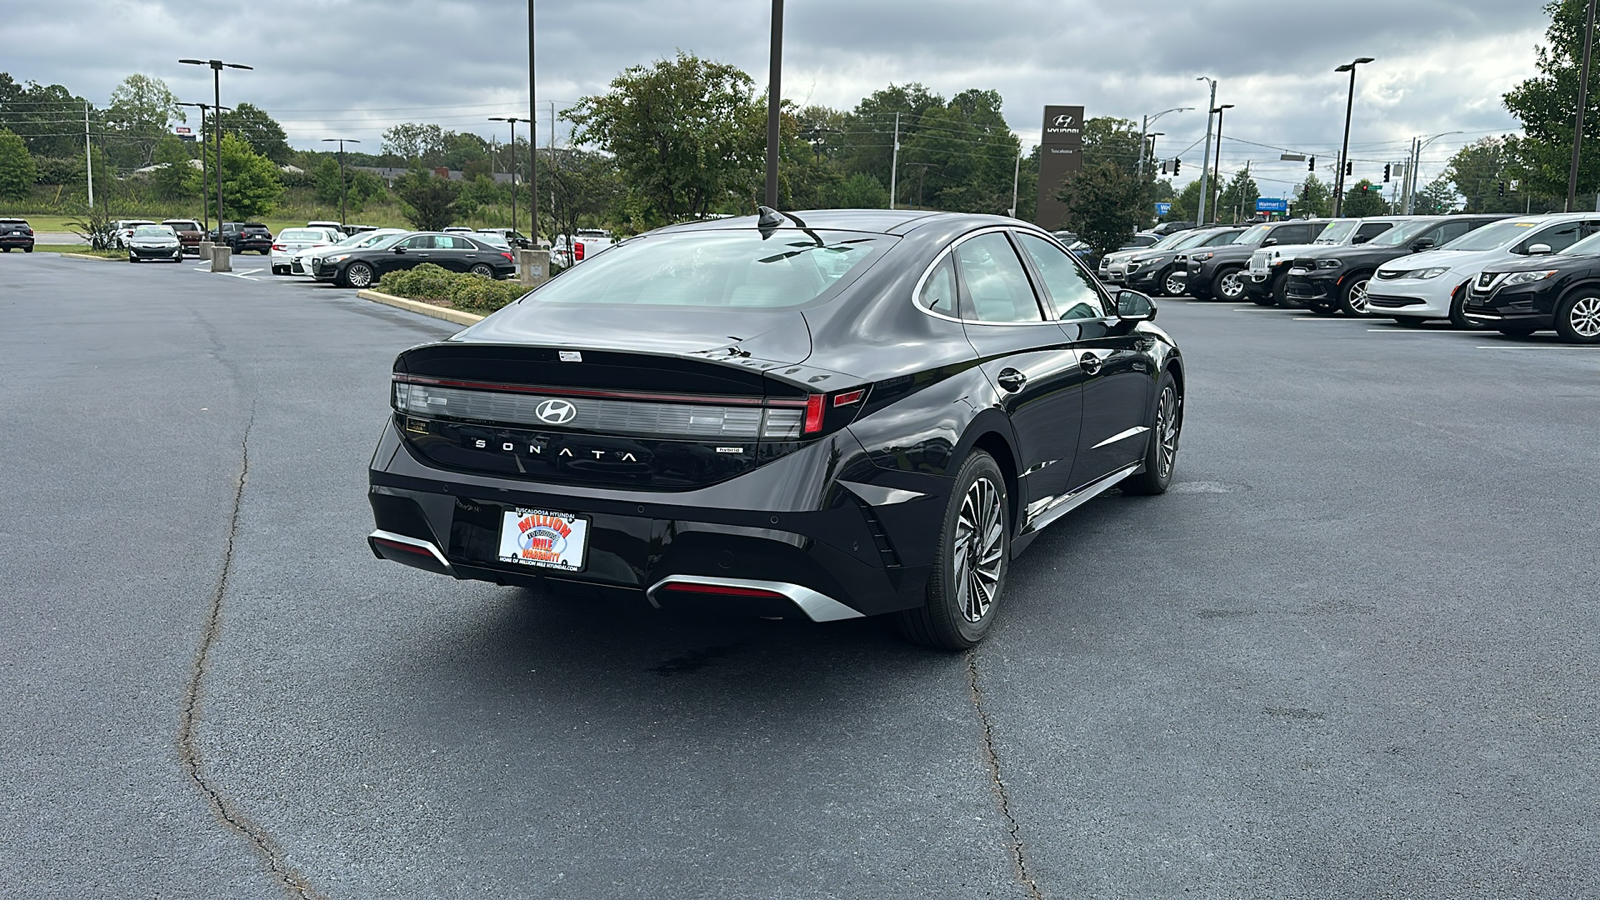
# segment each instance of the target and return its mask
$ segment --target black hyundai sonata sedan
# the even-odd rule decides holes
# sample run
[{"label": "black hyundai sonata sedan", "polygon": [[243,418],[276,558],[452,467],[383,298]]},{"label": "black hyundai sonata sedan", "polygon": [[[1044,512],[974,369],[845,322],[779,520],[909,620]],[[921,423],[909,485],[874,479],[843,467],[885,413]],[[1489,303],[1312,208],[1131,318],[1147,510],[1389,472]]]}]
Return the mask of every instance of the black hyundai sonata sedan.
[{"label": "black hyundai sonata sedan", "polygon": [[760,216],[668,227],[624,242],[449,339],[405,350],[393,365],[392,415],[370,465],[370,499],[377,525],[368,542],[378,556],[458,578],[520,586],[559,580],[635,592],[654,606],[826,621],[893,613],[909,639],[959,650],[983,639],[1003,599],[1009,562],[1051,522],[1112,487],[1143,494],[1163,493],[1171,479],[1183,420],[1185,382],[1181,356],[1142,293],[1110,294],[1048,233],[1008,218],[899,211],[763,212]]}]

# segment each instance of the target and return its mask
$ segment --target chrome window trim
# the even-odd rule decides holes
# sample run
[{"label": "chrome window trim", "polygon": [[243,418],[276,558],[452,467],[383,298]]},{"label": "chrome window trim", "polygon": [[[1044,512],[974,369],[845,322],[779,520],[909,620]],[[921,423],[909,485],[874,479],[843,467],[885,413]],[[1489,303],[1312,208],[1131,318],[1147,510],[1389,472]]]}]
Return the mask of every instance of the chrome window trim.
[{"label": "chrome window trim", "polygon": [[[979,325],[989,327],[1032,327],[1057,324],[1059,320],[1043,318],[1035,322],[993,322],[949,316],[930,310],[919,302],[923,287],[935,268],[961,244],[973,238],[996,232],[1004,234],[1019,230],[1013,225],[993,225],[982,227],[962,235],[943,248],[930,263],[917,281],[912,292],[912,305],[925,314],[935,318],[967,325]],[[1043,237],[1060,247],[1060,242],[1055,240],[1051,235],[1029,229],[1029,233]],[[1043,300],[1035,286],[1036,304]],[[1018,261],[1027,273],[1026,263],[1019,257]]]}]

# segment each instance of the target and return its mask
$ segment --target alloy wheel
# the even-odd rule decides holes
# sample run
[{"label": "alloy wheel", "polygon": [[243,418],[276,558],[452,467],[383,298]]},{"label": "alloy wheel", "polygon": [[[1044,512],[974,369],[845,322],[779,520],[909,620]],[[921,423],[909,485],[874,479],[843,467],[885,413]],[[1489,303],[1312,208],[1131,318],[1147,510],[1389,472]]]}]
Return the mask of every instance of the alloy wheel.
[{"label": "alloy wheel", "polygon": [[953,557],[957,604],[964,618],[973,623],[981,621],[993,605],[998,588],[1003,554],[1003,522],[1001,493],[988,477],[979,477],[969,488],[963,500],[956,526]]},{"label": "alloy wheel", "polygon": [[1584,338],[1600,337],[1600,297],[1583,297],[1576,301],[1568,312],[1568,323],[1574,333]]},{"label": "alloy wheel", "polygon": [[1368,311],[1368,302],[1367,295],[1368,279],[1363,278],[1353,283],[1349,290],[1349,306],[1357,315],[1366,315]]},{"label": "alloy wheel", "polygon": [[1229,300],[1234,300],[1243,295],[1244,288],[1240,271],[1231,271],[1223,275],[1219,282],[1219,291],[1223,297]]},{"label": "alloy wheel", "polygon": [[1160,443],[1157,460],[1158,473],[1163,479],[1171,475],[1178,447],[1181,418],[1179,411],[1179,400],[1173,387],[1169,384],[1163,390],[1158,402],[1156,422],[1157,439]]},{"label": "alloy wheel", "polygon": [[1185,292],[1186,284],[1186,280],[1180,278],[1173,274],[1168,274],[1164,281],[1163,287],[1167,296],[1180,296]]},{"label": "alloy wheel", "polygon": [[346,273],[346,279],[350,285],[359,289],[365,288],[371,283],[372,277],[371,269],[361,263],[349,267]]}]

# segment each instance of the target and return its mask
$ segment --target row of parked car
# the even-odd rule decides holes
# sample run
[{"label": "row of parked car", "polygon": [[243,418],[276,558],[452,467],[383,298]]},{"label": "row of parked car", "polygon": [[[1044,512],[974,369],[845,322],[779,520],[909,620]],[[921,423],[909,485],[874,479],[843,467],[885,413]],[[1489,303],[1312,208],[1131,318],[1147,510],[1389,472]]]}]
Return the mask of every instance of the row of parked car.
[{"label": "row of parked car", "polygon": [[1264,306],[1305,308],[1319,315],[1387,316],[1406,326],[1447,319],[1457,328],[1495,330],[1511,336],[1526,336],[1540,330],[1555,330],[1565,342],[1600,344],[1600,213],[1570,213],[1519,217],[1502,215],[1389,216],[1354,219],[1293,220],[1187,230],[1163,236],[1141,235],[1141,244],[1106,255],[1098,269],[1102,279],[1156,296],[1186,295],[1200,300],[1251,301]]}]

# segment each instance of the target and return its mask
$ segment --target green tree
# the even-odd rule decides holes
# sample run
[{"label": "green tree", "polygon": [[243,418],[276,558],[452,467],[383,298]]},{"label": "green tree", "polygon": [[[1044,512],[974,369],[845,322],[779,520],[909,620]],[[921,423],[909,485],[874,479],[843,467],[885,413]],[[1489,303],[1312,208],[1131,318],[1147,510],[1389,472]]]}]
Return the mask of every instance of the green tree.
[{"label": "green tree", "polygon": [[[1501,196],[1500,185],[1515,180],[1521,169],[1514,162],[1510,147],[1511,142],[1508,138],[1485,137],[1460,149],[1446,166],[1445,175],[1454,185],[1456,192],[1465,198],[1464,212],[1472,213],[1522,212],[1525,198],[1508,190]],[[1553,192],[1561,196],[1564,207],[1566,176],[1565,169],[1561,176],[1559,189]]]},{"label": "green tree", "polygon": [[29,151],[34,157],[68,159],[83,154],[83,137],[81,125],[84,120],[86,105],[83,99],[72,95],[68,89],[59,84],[41,85],[33,81],[18,85],[8,73],[0,72],[0,127],[23,136]]},{"label": "green tree", "polygon": [[290,163],[295,151],[288,145],[286,134],[281,125],[263,110],[247,102],[241,102],[232,110],[221,112],[218,122],[222,131],[234,134],[246,141],[254,151],[281,166]]},{"label": "green tree", "polygon": [[187,121],[182,108],[177,105],[177,97],[162,79],[137,73],[127,77],[112,91],[103,124],[107,131],[115,134],[117,138],[112,144],[113,156],[120,165],[143,166],[150,164],[156,144],[167,134],[174,123]]},{"label": "green tree", "polygon": [[[1100,161],[1112,162],[1132,177],[1137,173],[1140,148],[1139,124],[1131,120],[1112,117],[1095,117],[1084,120],[1082,132],[1083,144],[1082,154],[1085,166]],[[1145,174],[1153,179],[1159,167],[1149,165],[1147,160]]]},{"label": "green tree", "polygon": [[829,187],[824,193],[823,208],[856,208],[879,209],[887,207],[888,195],[887,190],[876,178],[864,173],[857,173]]},{"label": "green tree", "polygon": [[[1255,205],[1260,196],[1259,187],[1246,169],[1235,174],[1219,192],[1214,213],[1216,221],[1239,223],[1255,216]],[[1208,211],[1208,215],[1212,215],[1214,211]]]},{"label": "green tree", "polygon": [[615,159],[605,154],[575,150],[560,150],[558,164],[540,173],[540,179],[547,179],[555,196],[554,208],[549,210],[553,233],[570,235],[579,227],[600,225],[612,219],[626,220],[629,216],[622,204],[626,194]]},{"label": "green tree", "polygon": [[1383,198],[1381,186],[1373,184],[1369,179],[1363,178],[1346,191],[1342,208],[1342,215],[1346,217],[1360,217],[1386,215],[1391,212],[1390,204]]},{"label": "green tree", "polygon": [[763,177],[764,147],[761,124],[765,119],[765,106],[756,99],[752,79],[734,66],[705,60],[680,51],[674,59],[662,59],[649,66],[632,66],[612,80],[607,94],[584,97],[564,115],[575,125],[574,140],[581,144],[596,144],[613,154],[634,201],[633,208],[643,226],[650,227],[692,217],[701,217],[722,207],[747,207]]},{"label": "green tree", "polygon": [[395,193],[401,202],[403,215],[416,229],[426,231],[437,231],[453,223],[457,213],[458,190],[455,184],[424,169],[415,169],[395,182]]},{"label": "green tree", "polygon": [[0,199],[16,201],[27,199],[37,178],[36,166],[24,140],[10,130],[0,130]]},{"label": "green tree", "polygon": [[382,145],[385,152],[398,157],[407,163],[432,167],[444,165],[454,134],[435,124],[421,123],[403,123],[391,127],[383,132]]},{"label": "green tree", "polygon": [[[862,99],[852,111],[842,116],[839,125],[841,133],[835,136],[830,157],[836,161],[843,175],[868,174],[884,185],[890,184],[896,118],[898,113],[900,139],[903,146],[921,130],[924,116],[932,110],[944,106],[943,98],[917,83],[903,85],[890,85]],[[897,194],[908,197],[903,177],[897,186]]]},{"label": "green tree", "polygon": [[1457,211],[1459,204],[1458,194],[1447,176],[1441,176],[1418,191],[1413,201],[1413,213],[1419,215],[1442,215]]},{"label": "green tree", "polygon": [[[1536,67],[1539,74],[1522,82],[1502,97],[1506,107],[1522,124],[1523,136],[1505,139],[1505,149],[1515,162],[1527,190],[1535,194],[1562,198],[1562,206],[1566,196],[1577,106],[1587,0],[1554,0],[1543,7],[1553,20],[1546,33],[1549,44],[1536,48]],[[1600,189],[1600,153],[1588,153],[1580,163],[1577,194],[1592,196]],[[1600,140],[1600,93],[1591,80],[1585,113],[1585,143]],[[1468,196],[1467,212],[1481,212],[1471,195],[1457,182],[1457,189]]]},{"label": "green tree", "polygon": [[1314,172],[1307,172],[1305,182],[1289,201],[1289,215],[1297,219],[1314,218],[1328,215],[1333,212],[1333,189]]},{"label": "green tree", "polygon": [[1066,177],[1058,198],[1065,206],[1065,226],[1100,253],[1108,253],[1120,247],[1146,220],[1144,203],[1148,193],[1147,186],[1112,159],[1102,159],[1094,163],[1086,163],[1082,169]]},{"label": "green tree", "polygon": [[153,155],[153,165],[160,167],[151,175],[152,186],[160,199],[167,200],[193,199],[199,197],[201,190],[200,171],[191,164],[193,160],[188,144],[173,135],[165,135],[157,142]]},{"label": "green tree", "polygon": [[[220,172],[228,221],[257,219],[271,212],[284,192],[278,167],[267,158],[256,152],[245,140],[231,133],[223,133],[220,169],[216,164],[216,150],[207,147],[210,157],[210,171],[214,177]],[[215,215],[215,195],[207,198]]]},{"label": "green tree", "polygon": [[[924,112],[917,131],[902,143],[902,197],[917,198],[905,188],[916,189],[921,196],[919,205],[957,211],[1003,214],[1011,207],[1013,177],[1021,143],[1004,120],[1001,95],[997,91],[970,89],[954,96],[941,106],[931,106]],[[914,188],[910,174],[919,168],[926,174],[918,174]]]}]

